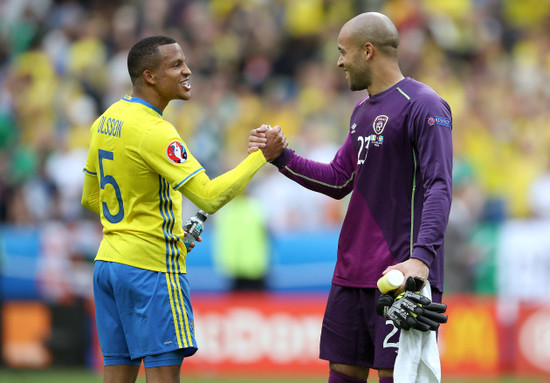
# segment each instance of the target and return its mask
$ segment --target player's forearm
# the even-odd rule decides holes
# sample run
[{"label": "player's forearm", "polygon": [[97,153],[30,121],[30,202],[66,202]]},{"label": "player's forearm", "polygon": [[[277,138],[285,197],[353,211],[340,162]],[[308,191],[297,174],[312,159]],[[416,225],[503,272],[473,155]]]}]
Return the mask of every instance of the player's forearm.
[{"label": "player's forearm", "polygon": [[444,244],[444,238],[449,216],[452,197],[451,184],[441,180],[431,186],[424,203],[422,214],[422,219],[417,239],[415,242],[412,257],[421,260],[429,266],[435,258],[437,249]]},{"label": "player's forearm", "polygon": [[342,157],[339,152],[330,164],[310,160],[295,154],[291,149],[286,149],[284,155],[289,157],[286,163],[274,161],[274,163],[279,169],[282,174],[303,186],[309,189],[326,195],[336,199],[340,199],[346,196],[353,188],[354,171],[346,170],[350,168],[341,161]]},{"label": "player's forearm", "polygon": [[246,186],[255,173],[267,162],[260,150],[251,154],[233,169],[212,180],[203,172],[198,174],[178,189],[185,197],[192,201],[195,205],[209,214],[213,214],[241,192]]},{"label": "player's forearm", "polygon": [[82,206],[92,211],[97,214],[101,213],[100,212],[100,201],[99,186],[96,177],[92,175],[85,173],[85,177],[82,197],[81,202]]}]

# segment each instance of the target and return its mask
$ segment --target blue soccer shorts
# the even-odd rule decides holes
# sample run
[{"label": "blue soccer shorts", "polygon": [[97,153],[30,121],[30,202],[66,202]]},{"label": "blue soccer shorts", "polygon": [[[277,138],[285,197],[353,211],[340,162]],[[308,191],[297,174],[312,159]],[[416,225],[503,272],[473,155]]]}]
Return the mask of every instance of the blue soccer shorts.
[{"label": "blue soccer shorts", "polygon": [[[393,369],[397,353],[400,333],[391,320],[387,319],[376,314],[376,304],[381,293],[375,288],[356,288],[332,285],[329,295],[321,331],[320,350],[320,358],[332,362],[343,364],[368,367],[375,369],[386,368]],[[441,303],[442,294],[432,289],[432,301]]]},{"label": "blue soccer shorts", "polygon": [[144,360],[145,367],[156,367],[181,364],[183,358],[194,354],[198,350],[195,338],[193,313],[189,297],[189,285],[186,274],[166,273],[147,270],[113,262],[95,261],[93,282],[97,330],[105,365],[123,364],[138,365]]}]

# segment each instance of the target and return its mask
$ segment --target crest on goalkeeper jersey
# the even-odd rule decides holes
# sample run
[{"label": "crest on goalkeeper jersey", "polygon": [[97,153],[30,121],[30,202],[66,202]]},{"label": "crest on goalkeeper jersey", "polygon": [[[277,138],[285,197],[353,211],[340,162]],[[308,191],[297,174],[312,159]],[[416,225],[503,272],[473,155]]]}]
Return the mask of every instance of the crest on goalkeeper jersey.
[{"label": "crest on goalkeeper jersey", "polygon": [[389,118],[385,115],[378,115],[373,122],[373,126],[374,132],[378,135],[380,135],[383,131]]},{"label": "crest on goalkeeper jersey", "polygon": [[177,164],[181,164],[185,162],[187,159],[187,153],[185,148],[182,142],[178,141],[173,141],[168,145],[166,153],[168,158],[173,162]]}]

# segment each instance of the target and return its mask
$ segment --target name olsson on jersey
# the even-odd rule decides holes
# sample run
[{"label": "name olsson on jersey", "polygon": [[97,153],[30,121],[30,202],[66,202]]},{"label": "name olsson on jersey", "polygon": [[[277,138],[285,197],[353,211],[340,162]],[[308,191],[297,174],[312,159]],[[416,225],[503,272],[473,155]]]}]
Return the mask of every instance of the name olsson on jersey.
[{"label": "name olsson on jersey", "polygon": [[104,116],[102,116],[97,130],[100,133],[107,135],[120,138],[121,134],[122,125],[124,124],[124,121],[111,118],[107,118]]}]

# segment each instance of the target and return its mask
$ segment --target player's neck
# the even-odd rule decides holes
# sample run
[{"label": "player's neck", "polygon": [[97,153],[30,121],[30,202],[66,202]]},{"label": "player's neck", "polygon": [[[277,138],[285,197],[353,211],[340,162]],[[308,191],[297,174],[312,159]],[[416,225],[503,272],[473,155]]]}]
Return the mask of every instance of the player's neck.
[{"label": "player's neck", "polygon": [[157,107],[160,111],[164,111],[168,103],[161,98],[156,92],[152,92],[148,89],[141,87],[134,87],[132,93],[132,97],[136,97],[141,99]]},{"label": "player's neck", "polygon": [[399,82],[404,79],[404,77],[400,70],[392,70],[390,71],[385,71],[377,75],[373,76],[373,80],[371,84],[367,89],[369,96],[373,96],[386,90],[392,87]]}]

